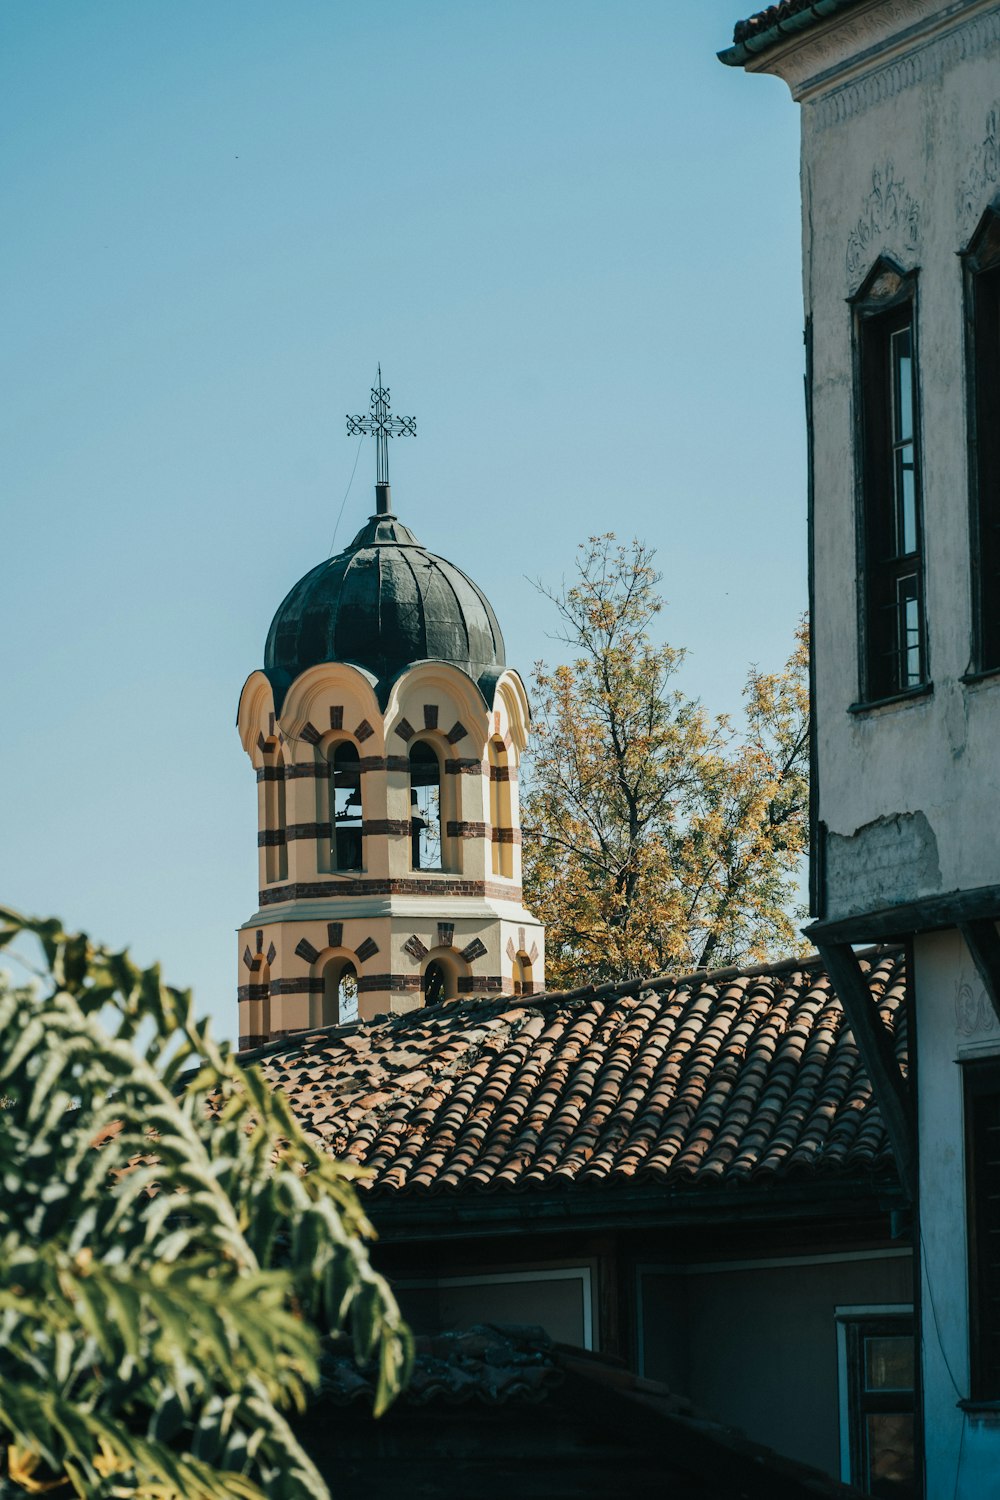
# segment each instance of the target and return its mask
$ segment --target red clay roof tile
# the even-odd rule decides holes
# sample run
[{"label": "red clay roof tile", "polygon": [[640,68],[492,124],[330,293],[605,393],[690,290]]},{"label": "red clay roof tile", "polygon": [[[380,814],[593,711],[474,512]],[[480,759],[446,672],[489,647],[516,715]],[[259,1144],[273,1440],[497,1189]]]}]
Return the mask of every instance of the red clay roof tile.
[{"label": "red clay roof tile", "polygon": [[[369,1168],[368,1192],[534,1192],[651,1180],[666,1186],[736,1186],[761,1179],[833,1172],[863,1179],[894,1174],[888,1139],[842,1008],[817,959],[795,967],[777,964],[772,972],[726,973],[650,984],[558,995],[466,1001],[285,1039],[256,1053],[273,1085],[283,1090],[303,1122],[327,1147]],[[870,961],[869,983],[901,1062],[905,1065],[904,975],[902,954],[893,949]]]}]

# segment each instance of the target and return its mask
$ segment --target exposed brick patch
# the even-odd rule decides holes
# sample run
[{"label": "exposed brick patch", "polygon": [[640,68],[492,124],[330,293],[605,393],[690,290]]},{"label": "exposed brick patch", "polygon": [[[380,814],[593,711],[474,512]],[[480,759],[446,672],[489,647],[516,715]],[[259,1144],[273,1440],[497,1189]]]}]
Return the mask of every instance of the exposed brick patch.
[{"label": "exposed brick patch", "polygon": [[518,943],[519,951],[525,951],[525,930],[523,926],[519,926],[517,930],[518,934]]},{"label": "exposed brick patch", "polygon": [[423,708],[424,726],[427,729],[436,729],[438,725],[439,709],[437,705],[425,704]]},{"label": "exposed brick patch", "polygon": [[443,946],[451,946],[453,942],[455,928],[453,923],[437,923],[438,945]]},{"label": "exposed brick patch", "polygon": [[512,781],[511,768],[508,766],[489,766],[489,777],[492,782],[505,783]]},{"label": "exposed brick patch", "polygon": [[420,938],[414,933],[403,945],[403,950],[412,956],[415,960],[420,961],[429,951]]},{"label": "exposed brick patch", "polygon": [[494,733],[496,736],[500,736],[501,719],[501,715],[499,711],[495,711],[493,715]]},{"label": "exposed brick patch", "polygon": [[317,744],[322,737],[320,732],[311,722],[307,722],[301,732],[301,738],[311,744]]},{"label": "exposed brick patch", "polygon": [[273,942],[272,941],[269,945],[266,956],[266,961],[269,967],[273,964],[274,960],[277,955],[277,951]]},{"label": "exposed brick patch", "polygon": [[421,986],[421,979],[419,975],[395,975],[387,973],[360,976],[358,980],[358,993],[370,993],[376,991],[387,991],[394,992],[420,990]]},{"label": "exposed brick patch", "polygon": [[396,727],[394,732],[407,743],[412,738],[415,732],[413,727],[404,716]]},{"label": "exposed brick patch", "polygon": [[512,940],[509,936],[506,946],[506,954],[511,961],[515,960],[517,951]]},{"label": "exposed brick patch", "polygon": [[363,743],[374,734],[374,729],[368,721],[364,718],[354,732],[354,737],[359,743]]},{"label": "exposed brick patch", "polygon": [[238,1041],[238,1051],[244,1051],[251,1050],[264,1045],[272,1038],[264,1033],[260,1034],[252,1034],[240,1035]]},{"label": "exposed brick patch", "polygon": [[338,948],[342,946],[343,934],[343,923],[339,922],[331,922],[327,924],[327,935],[329,947]]},{"label": "exposed brick patch", "polygon": [[528,955],[531,962],[533,965],[537,962],[539,955],[539,950],[536,942],[533,941]]},{"label": "exposed brick patch", "polygon": [[460,721],[456,721],[447,734],[448,741],[452,744],[456,744],[463,738],[467,736],[468,732],[464,725]]},{"label": "exposed brick patch", "polygon": [[295,954],[300,957],[311,963],[319,956],[318,952],[308,939],[304,938],[299,941],[294,950]]},{"label": "exposed brick patch", "polygon": [[521,830],[514,828],[494,828],[491,835],[493,843],[500,844],[519,845],[522,841],[522,837]]},{"label": "exposed brick patch", "polygon": [[487,948],[478,937],[471,940],[461,951],[461,956],[468,964],[487,953]]},{"label": "exposed brick patch", "polygon": [[280,781],[284,779],[284,773],[285,769],[281,766],[267,765],[257,769],[256,774],[256,778],[257,782],[263,782]]},{"label": "exposed brick patch", "polygon": [[331,730],[342,730],[343,726],[344,712],[343,705],[330,706],[330,726]]},{"label": "exposed brick patch", "polygon": [[285,839],[290,842],[299,840],[324,838],[328,840],[332,839],[333,828],[331,823],[318,823],[290,824],[285,831]]},{"label": "exposed brick patch", "polygon": [[359,962],[365,962],[379,952],[377,943],[370,936],[365,938],[355,951],[355,955]]},{"label": "exposed brick patch", "polygon": [[267,742],[262,732],[259,732],[257,739],[257,748],[263,753],[267,753]]},{"label": "exposed brick patch", "polygon": [[249,969],[252,965],[252,960],[249,946],[245,946],[242,958],[244,966]]},{"label": "exposed brick patch", "polygon": [[325,988],[322,976],[305,976],[298,979],[294,978],[280,979],[272,982],[270,989],[271,995],[316,994],[322,994]]},{"label": "exposed brick patch", "polygon": [[414,895],[487,897],[507,901],[521,901],[522,887],[497,882],[465,880],[444,876],[437,879],[425,878],[393,879],[332,879],[291,883],[266,888],[258,892],[259,906],[270,906],[296,900],[307,900],[333,896]]},{"label": "exposed brick patch", "polygon": [[503,742],[507,750],[510,751],[513,747],[513,739],[511,733],[508,731],[503,737]]},{"label": "exposed brick patch", "polygon": [[329,773],[329,767],[325,760],[305,763],[294,763],[285,768],[285,774],[288,779],[325,779]]},{"label": "exposed brick patch", "polygon": [[286,841],[286,830],[263,830],[258,832],[257,837],[257,847],[277,847],[285,845]]},{"label": "exposed brick patch", "polygon": [[237,996],[239,1001],[257,1001],[266,1000],[272,991],[268,985],[250,984],[238,987]]},{"label": "exposed brick patch", "polygon": [[470,757],[466,758],[447,759],[444,764],[445,774],[460,774],[483,775],[483,762],[478,758]]},{"label": "exposed brick patch", "polygon": [[487,838],[488,826],[482,822],[448,821],[446,825],[446,832],[448,837],[457,838]]},{"label": "exposed brick patch", "polygon": [[463,976],[458,979],[457,986],[459,994],[488,993],[503,993],[504,982],[502,976]]},{"label": "exposed brick patch", "polygon": [[363,836],[374,835],[409,835],[411,831],[411,821],[407,819],[378,819],[374,820],[364,820],[362,824],[362,832]]}]

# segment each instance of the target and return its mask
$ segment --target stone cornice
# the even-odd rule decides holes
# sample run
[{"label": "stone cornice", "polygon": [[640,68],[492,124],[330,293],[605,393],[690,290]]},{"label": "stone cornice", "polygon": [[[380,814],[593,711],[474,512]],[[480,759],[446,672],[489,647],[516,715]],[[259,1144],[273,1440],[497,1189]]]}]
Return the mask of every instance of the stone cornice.
[{"label": "stone cornice", "polygon": [[796,101],[818,104],[820,126],[830,124],[941,71],[947,62],[977,54],[1000,41],[1000,4],[995,0],[952,0],[943,6],[940,0],[871,0],[870,4],[853,9],[768,51],[760,59],[746,63],[747,71],[770,72],[784,79]]}]

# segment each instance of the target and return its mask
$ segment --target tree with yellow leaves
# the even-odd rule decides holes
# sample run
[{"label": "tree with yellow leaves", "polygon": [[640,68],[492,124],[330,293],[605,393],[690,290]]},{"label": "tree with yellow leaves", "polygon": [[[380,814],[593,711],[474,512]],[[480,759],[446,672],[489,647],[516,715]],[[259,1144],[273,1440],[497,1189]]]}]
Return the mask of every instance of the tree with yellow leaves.
[{"label": "tree with yellow leaves", "polygon": [[547,982],[556,987],[727,964],[792,951],[797,941],[792,912],[807,835],[808,767],[808,640],[802,624],[795,649],[782,673],[749,673],[744,728],[738,733],[727,718],[712,719],[673,684],[684,651],[652,640],[651,625],[662,607],[652,551],[636,540],[624,547],[609,533],[581,547],[577,581],[557,592],[541,589],[559,610],[562,641],[572,650],[571,664],[536,668],[534,742],[526,768],[523,814],[526,901],[547,925]]}]

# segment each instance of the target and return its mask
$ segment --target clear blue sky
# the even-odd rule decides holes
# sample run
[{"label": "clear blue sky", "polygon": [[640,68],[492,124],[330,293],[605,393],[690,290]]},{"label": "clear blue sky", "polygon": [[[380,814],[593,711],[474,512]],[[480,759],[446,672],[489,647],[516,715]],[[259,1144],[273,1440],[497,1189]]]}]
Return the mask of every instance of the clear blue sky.
[{"label": "clear blue sky", "polygon": [[[282,0],[7,0],[0,11],[0,192],[2,281],[0,475],[4,497],[2,898],[33,912],[54,912],[192,984],[224,1034],[235,1030],[235,929],[256,907],[255,783],[233,726],[240,687],[260,661],[269,620],[291,583],[327,553],[357,452],[343,414],[364,409],[379,358],[397,411],[417,414],[419,436],[391,450],[394,503],[424,542],[466,568],[496,605],[514,666],[555,655],[552,614],[527,579],[558,580],[586,535],[610,529],[654,544],[664,576],[664,635],[691,649],[683,683],[714,711],[737,710],[747,665],[780,666],[805,599],[805,492],[796,109],[781,83],[724,69],[715,58],[740,10],[729,0]],[[337,537],[343,547],[370,512],[375,455],[365,443]]]}]

